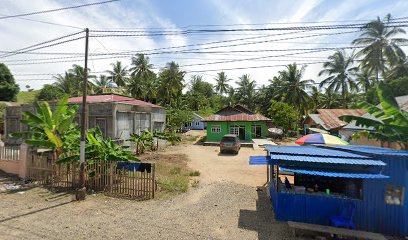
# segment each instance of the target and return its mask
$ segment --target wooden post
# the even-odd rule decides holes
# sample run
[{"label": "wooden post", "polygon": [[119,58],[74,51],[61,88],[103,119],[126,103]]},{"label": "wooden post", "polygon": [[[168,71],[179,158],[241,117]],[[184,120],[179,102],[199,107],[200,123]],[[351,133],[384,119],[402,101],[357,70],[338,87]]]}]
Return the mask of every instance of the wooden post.
[{"label": "wooden post", "polygon": [[155,196],[156,185],[155,182],[155,163],[152,163],[152,198],[156,197]]}]

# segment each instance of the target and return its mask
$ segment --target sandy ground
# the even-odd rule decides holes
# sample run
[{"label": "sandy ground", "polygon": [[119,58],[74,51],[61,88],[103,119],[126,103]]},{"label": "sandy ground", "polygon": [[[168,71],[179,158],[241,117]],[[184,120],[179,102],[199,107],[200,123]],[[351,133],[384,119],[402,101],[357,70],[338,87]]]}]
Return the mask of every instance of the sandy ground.
[{"label": "sandy ground", "polygon": [[[85,201],[79,202],[71,201],[72,195],[62,193],[56,194],[42,188],[35,188],[18,193],[0,193],[0,239],[155,239],[293,239],[291,232],[286,223],[274,221],[269,200],[264,189],[256,187],[264,185],[266,178],[266,168],[249,166],[248,161],[250,155],[264,155],[264,151],[247,148],[242,148],[238,155],[220,155],[217,147],[212,147],[190,144],[172,147],[166,150],[165,154],[186,154],[189,158],[189,168],[201,171],[199,187],[191,189],[186,193],[167,200],[152,200],[140,202],[107,197],[101,194],[95,195],[89,195]],[[8,177],[0,176],[0,185],[12,181]]]}]

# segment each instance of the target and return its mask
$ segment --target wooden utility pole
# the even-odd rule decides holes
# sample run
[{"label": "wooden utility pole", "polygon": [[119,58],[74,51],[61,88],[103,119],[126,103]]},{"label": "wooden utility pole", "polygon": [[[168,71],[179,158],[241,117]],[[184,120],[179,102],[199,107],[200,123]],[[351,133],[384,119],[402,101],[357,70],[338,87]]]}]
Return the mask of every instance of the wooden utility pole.
[{"label": "wooden utility pole", "polygon": [[78,200],[84,200],[86,195],[85,176],[85,143],[87,124],[87,108],[86,104],[87,94],[87,88],[88,80],[87,82],[88,74],[88,46],[89,34],[89,30],[87,27],[85,30],[86,35],[85,38],[85,61],[84,65],[83,88],[82,104],[81,121],[81,126],[80,149],[80,163],[79,190],[77,191],[76,198]]}]

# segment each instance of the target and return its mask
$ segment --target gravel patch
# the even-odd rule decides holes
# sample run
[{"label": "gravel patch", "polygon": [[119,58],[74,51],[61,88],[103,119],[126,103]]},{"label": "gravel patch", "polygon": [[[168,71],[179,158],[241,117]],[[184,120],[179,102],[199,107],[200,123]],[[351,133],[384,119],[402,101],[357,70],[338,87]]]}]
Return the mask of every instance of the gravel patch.
[{"label": "gravel patch", "polygon": [[85,201],[79,202],[71,202],[72,196],[62,193],[56,194],[42,188],[35,188],[28,190],[23,193],[0,194],[0,239],[144,239],[293,239],[286,223],[274,221],[269,201],[264,191],[259,191],[254,187],[228,182],[217,182],[210,184],[204,185],[168,200],[152,200],[141,202],[107,197],[103,195],[89,195]]}]

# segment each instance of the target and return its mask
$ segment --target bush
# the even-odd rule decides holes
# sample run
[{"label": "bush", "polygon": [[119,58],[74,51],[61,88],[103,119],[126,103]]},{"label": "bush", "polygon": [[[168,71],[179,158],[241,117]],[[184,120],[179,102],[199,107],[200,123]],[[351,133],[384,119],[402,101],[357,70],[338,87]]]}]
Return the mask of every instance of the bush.
[{"label": "bush", "polygon": [[189,176],[200,176],[200,172],[197,170],[193,171],[192,170],[189,174]]},{"label": "bush", "polygon": [[162,189],[163,190],[174,193],[177,192],[186,192],[188,189],[189,184],[189,180],[187,176],[179,175],[178,175],[173,178],[164,180],[165,181],[159,181],[158,183],[159,185]]}]

